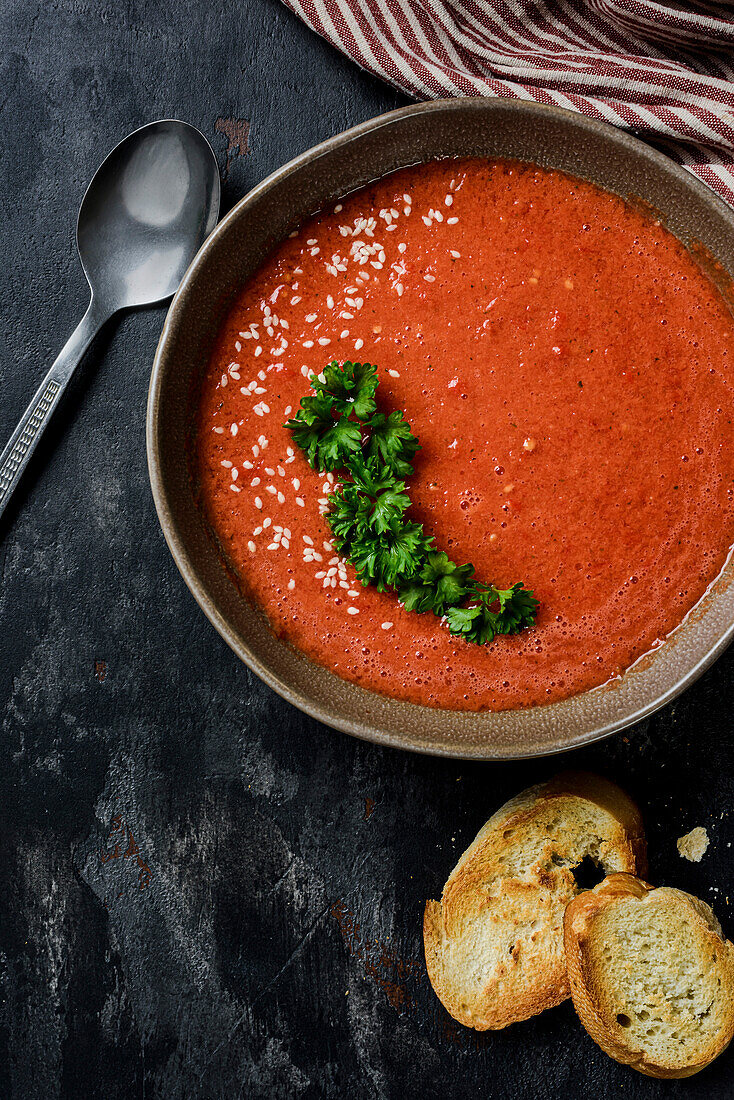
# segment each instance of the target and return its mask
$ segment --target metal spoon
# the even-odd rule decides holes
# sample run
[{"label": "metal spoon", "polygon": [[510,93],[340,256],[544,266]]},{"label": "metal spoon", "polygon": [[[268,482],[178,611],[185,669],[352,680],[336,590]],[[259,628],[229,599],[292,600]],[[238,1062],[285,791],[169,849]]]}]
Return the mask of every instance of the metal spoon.
[{"label": "metal spoon", "polygon": [[81,204],[77,225],[77,247],[92,294],[87,311],[42,382],[0,458],[0,517],[86,349],[104,324],[118,311],[163,302],[174,294],[197,251],[218,220],[220,197],[220,181],[216,159],[208,142],[197,129],[181,121],[167,120],[149,124],[128,135],[106,158],[91,181]]}]

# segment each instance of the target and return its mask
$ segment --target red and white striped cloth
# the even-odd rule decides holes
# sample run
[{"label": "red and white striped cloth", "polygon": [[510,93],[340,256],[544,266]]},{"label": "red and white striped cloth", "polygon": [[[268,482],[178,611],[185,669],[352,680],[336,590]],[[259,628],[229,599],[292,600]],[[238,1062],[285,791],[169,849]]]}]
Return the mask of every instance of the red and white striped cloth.
[{"label": "red and white striped cloth", "polygon": [[727,3],[690,3],[684,7],[653,0],[283,0],[310,27],[367,70],[418,99],[473,95],[509,97],[553,104],[632,130],[661,147],[734,206],[734,7]]}]

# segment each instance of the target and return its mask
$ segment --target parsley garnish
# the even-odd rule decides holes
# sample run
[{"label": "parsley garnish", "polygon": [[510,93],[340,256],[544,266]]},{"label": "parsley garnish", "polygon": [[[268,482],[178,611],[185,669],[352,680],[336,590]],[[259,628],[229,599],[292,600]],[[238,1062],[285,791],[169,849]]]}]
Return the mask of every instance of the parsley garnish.
[{"label": "parsley garnish", "polygon": [[302,398],[298,413],[287,425],[313,468],[319,471],[340,471],[342,480],[330,497],[327,519],[339,550],[352,563],[363,585],[374,584],[379,591],[394,590],[407,610],[431,612],[444,619],[451,633],[473,643],[487,644],[500,634],[515,634],[534,623],[538,602],[520,582],[504,590],[477,580],[473,564],[457,565],[435,546],[433,538],[426,535],[422,525],[405,518],[411,503],[404,480],[413,473],[412,461],[420,446],[401,410],[386,415],[376,411],[377,368],[369,364],[331,362],[320,376],[312,378],[313,394]]}]

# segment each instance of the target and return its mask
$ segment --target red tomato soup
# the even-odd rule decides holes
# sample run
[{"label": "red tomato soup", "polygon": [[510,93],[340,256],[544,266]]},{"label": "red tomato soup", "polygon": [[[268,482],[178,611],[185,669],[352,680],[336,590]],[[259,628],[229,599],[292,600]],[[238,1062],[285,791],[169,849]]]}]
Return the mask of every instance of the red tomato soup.
[{"label": "red tomato soup", "polygon": [[[220,334],[202,386],[195,463],[201,502],[221,549],[280,637],[347,680],[401,699],[447,708],[503,710],[559,700],[617,677],[679,624],[721,570],[734,537],[733,319],[721,295],[688,252],[661,225],[618,198],[564,174],[503,161],[467,160],[430,163],[397,172],[314,217],[276,248],[241,292]],[[416,518],[455,561],[473,561],[478,577],[503,587],[522,580],[541,602],[536,627],[482,647],[452,637],[436,616],[405,611],[394,596],[363,587],[333,546],[324,513],[335,478],[313,472],[283,425],[310,389],[308,378],[334,359],[379,365],[378,410],[403,409],[421,443],[409,489]]]}]

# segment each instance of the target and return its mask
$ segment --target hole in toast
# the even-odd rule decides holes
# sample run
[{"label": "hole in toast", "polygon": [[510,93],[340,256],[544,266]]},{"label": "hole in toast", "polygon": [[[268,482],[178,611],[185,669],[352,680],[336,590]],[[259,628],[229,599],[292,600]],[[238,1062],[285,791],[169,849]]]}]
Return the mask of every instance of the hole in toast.
[{"label": "hole in toast", "polygon": [[631,1027],[632,1021],[630,1017],[624,1013],[619,1013],[616,1017],[617,1022],[621,1027],[626,1028]]},{"label": "hole in toast", "polygon": [[577,866],[571,870],[579,890],[590,890],[604,880],[605,874],[604,870],[595,862],[591,856],[587,855],[583,859]]}]

